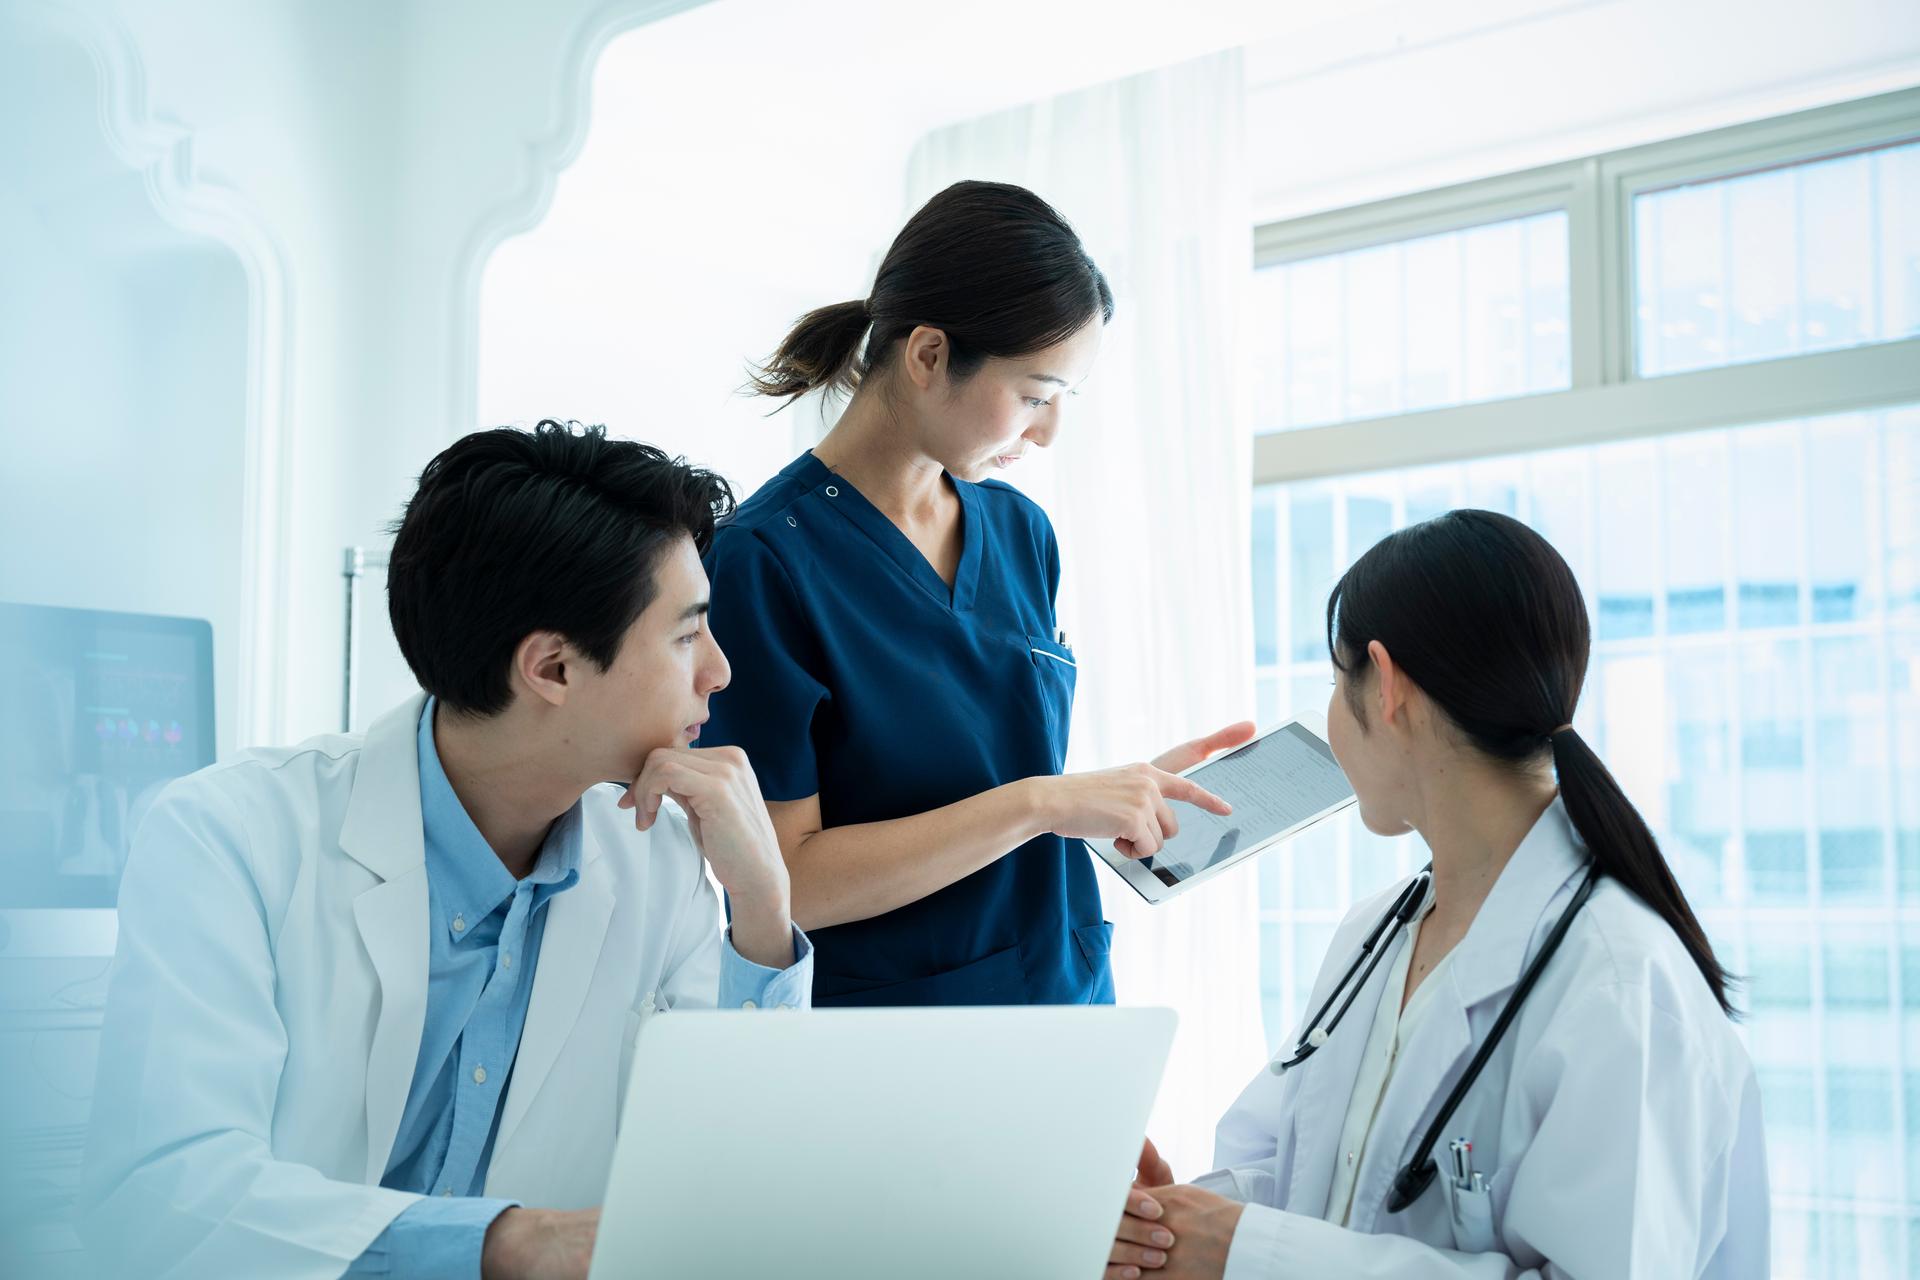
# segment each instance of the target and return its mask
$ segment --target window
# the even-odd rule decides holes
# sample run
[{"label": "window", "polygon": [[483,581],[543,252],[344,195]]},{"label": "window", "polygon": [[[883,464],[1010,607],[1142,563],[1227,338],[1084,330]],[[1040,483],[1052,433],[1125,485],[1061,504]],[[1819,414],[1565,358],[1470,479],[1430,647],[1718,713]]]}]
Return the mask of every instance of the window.
[{"label": "window", "polygon": [[[1595,649],[1578,720],[1650,822],[1725,963],[1746,979],[1738,996],[1768,1115],[1776,1276],[1905,1276],[1920,1268],[1920,168],[1920,93],[1907,93],[1255,232],[1256,427],[1252,557],[1258,714],[1265,723],[1330,696],[1324,606],[1337,575],[1388,532],[1457,506],[1497,509],[1533,524],[1566,556],[1587,592]],[[1416,840],[1373,837],[1350,812],[1260,864],[1265,1024],[1273,1045],[1296,1033],[1333,929],[1350,904],[1426,861]],[[1479,270],[1456,268],[1478,242]]]},{"label": "window", "polygon": [[1276,431],[1566,388],[1570,380],[1567,214],[1557,210],[1403,241],[1280,263],[1255,273],[1256,309],[1263,318],[1256,357],[1256,421],[1261,431]]},{"label": "window", "polygon": [[1920,335],[1920,144],[1909,143],[1643,193],[1635,198],[1637,370],[1649,376]]}]

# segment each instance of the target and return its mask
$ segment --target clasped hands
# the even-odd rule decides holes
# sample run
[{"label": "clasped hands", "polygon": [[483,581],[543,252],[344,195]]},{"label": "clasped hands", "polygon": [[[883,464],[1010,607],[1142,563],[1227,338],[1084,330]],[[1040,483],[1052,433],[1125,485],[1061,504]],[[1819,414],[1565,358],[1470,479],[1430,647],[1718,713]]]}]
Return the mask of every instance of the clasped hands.
[{"label": "clasped hands", "polygon": [[1175,1184],[1171,1169],[1148,1138],[1143,1147],[1135,1181],[1130,1190],[1105,1271],[1105,1280],[1140,1280],[1148,1273],[1170,1280],[1218,1280],[1223,1275],[1230,1245],[1244,1205],[1192,1186]]}]

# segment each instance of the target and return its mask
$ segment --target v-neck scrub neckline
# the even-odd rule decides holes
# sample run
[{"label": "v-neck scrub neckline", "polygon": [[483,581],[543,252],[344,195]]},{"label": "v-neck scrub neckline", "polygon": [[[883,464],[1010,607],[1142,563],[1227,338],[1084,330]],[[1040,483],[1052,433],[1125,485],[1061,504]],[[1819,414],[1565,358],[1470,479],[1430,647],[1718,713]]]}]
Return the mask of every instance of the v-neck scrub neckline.
[{"label": "v-neck scrub neckline", "polygon": [[860,530],[905,573],[955,612],[967,612],[973,608],[978,579],[982,543],[979,502],[975,487],[942,475],[959,502],[962,531],[962,552],[951,588],[901,528],[854,486],[810,452],[802,455],[803,471],[834,510]]},{"label": "v-neck scrub neckline", "polygon": [[[859,491],[808,452],[747,500],[717,533],[705,559],[712,586],[710,625],[733,670],[731,684],[713,698],[700,746],[737,745],[746,751],[770,803],[819,795],[822,822],[829,828],[916,816],[1028,776],[1058,774],[1064,762],[1078,662],[1057,633],[1058,548],[1044,511],[1004,482],[948,479],[961,504],[962,552],[951,589],[911,540]],[[815,1004],[1110,1003],[1109,926],[1103,921],[1091,857],[1082,843],[1048,833],[952,885],[879,917],[809,932],[815,945]]]}]

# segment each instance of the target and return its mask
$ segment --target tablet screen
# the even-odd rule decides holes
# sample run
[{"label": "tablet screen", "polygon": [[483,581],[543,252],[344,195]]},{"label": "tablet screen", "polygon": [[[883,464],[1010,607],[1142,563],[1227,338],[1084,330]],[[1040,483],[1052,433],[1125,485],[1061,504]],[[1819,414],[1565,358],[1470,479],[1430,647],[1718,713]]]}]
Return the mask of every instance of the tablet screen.
[{"label": "tablet screen", "polygon": [[1183,802],[1174,801],[1180,832],[1157,854],[1139,862],[1169,887],[1232,858],[1237,852],[1262,843],[1350,799],[1353,791],[1324,741],[1296,721],[1266,735],[1188,775],[1200,785],[1231,803],[1235,811],[1225,819]]}]

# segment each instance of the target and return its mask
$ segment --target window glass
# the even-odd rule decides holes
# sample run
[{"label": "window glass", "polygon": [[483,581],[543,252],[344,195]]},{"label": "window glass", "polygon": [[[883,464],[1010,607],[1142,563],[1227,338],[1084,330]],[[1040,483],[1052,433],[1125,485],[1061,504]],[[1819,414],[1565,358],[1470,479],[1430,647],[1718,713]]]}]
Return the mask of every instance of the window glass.
[{"label": "window glass", "polygon": [[1254,390],[1256,430],[1265,433],[1568,388],[1571,382],[1570,305],[1567,214],[1557,211],[1271,266],[1254,273],[1251,344],[1259,367]]},{"label": "window glass", "polygon": [[1920,142],[1909,143],[1644,193],[1634,199],[1637,367],[1643,377],[1920,336]]}]

